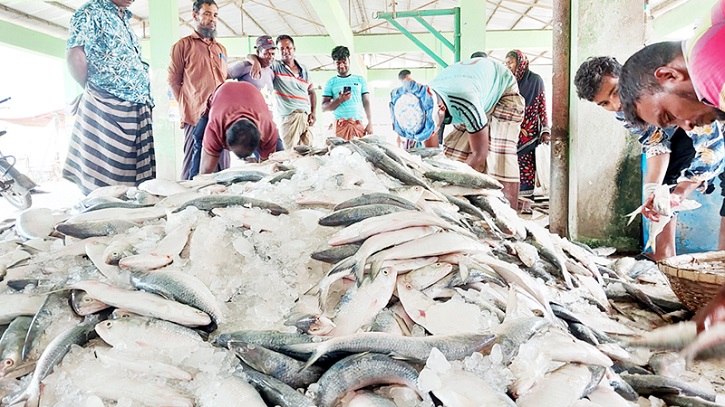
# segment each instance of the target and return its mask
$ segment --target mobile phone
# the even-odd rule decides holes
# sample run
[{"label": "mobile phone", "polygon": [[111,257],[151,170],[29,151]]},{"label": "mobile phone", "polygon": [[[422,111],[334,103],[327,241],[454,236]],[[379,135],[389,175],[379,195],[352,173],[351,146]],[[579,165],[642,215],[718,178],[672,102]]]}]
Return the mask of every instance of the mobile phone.
[{"label": "mobile phone", "polygon": [[351,86],[344,86],[343,91],[343,93],[347,93],[351,92]]}]

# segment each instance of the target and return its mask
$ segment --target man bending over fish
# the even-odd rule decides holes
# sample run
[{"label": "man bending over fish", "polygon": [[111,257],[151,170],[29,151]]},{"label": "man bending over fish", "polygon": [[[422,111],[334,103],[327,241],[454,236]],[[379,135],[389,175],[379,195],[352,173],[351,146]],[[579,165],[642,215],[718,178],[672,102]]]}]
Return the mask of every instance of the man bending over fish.
[{"label": "man bending over fish", "polygon": [[[673,126],[662,128],[652,125],[642,128],[635,127],[625,121],[618,89],[618,84],[622,66],[614,57],[601,56],[590,58],[583,62],[577,71],[574,81],[579,98],[593,102],[604,109],[615,113],[616,118],[629,130],[638,137],[647,161],[647,170],[644,176],[643,196],[646,202],[642,214],[652,221],[659,221],[659,216],[653,207],[655,189],[662,184],[674,186],[671,196],[673,201],[681,202],[693,191],[702,185],[705,194],[713,189],[712,179],[723,171],[725,151],[718,127],[711,125],[698,128],[688,132],[679,127]],[[657,261],[676,255],[676,246],[675,242],[677,219],[676,213],[656,237],[650,259]]]},{"label": "man bending over fish", "polygon": [[208,115],[209,121],[203,136],[203,149],[201,159],[200,174],[212,173],[216,169],[222,150],[229,150],[241,159],[257,153],[260,159],[266,160],[270,154],[276,150],[278,138],[278,132],[270,112],[263,97],[257,88],[247,82],[227,82],[218,87],[210,99],[208,105]]},{"label": "man bending over fish", "polygon": [[449,121],[456,126],[456,130],[446,136],[443,143],[445,155],[466,163],[477,171],[485,172],[498,180],[504,186],[503,193],[515,210],[517,206],[520,178],[517,153],[518,136],[525,109],[525,99],[520,95],[516,79],[507,68],[486,58],[474,58],[448,66],[429,85],[432,96],[435,100],[433,118],[438,129],[442,123]]},{"label": "man bending over fish", "polygon": [[[649,124],[661,126],[677,125],[687,130],[716,121],[722,125],[725,121],[725,53],[725,0],[718,0],[706,16],[704,20],[691,38],[682,42],[663,42],[649,45],[633,55],[623,66],[620,84],[623,109],[628,120],[633,123],[641,125]],[[725,284],[716,296],[695,318],[699,332],[725,321]],[[725,248],[725,217],[720,228],[720,249]],[[725,204],[719,214],[725,216]]]}]

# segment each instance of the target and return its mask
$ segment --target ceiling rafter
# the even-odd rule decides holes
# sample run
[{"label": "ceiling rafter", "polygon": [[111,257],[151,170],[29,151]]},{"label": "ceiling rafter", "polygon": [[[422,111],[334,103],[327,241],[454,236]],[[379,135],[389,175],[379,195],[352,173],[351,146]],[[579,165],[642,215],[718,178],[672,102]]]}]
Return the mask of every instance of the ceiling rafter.
[{"label": "ceiling rafter", "polygon": [[493,11],[488,17],[486,23],[487,27],[498,10],[503,0],[499,0],[497,4],[495,6]]},{"label": "ceiling rafter", "polygon": [[550,26],[551,26],[552,22],[550,21],[546,21],[530,15],[528,15],[521,11],[513,9],[502,4],[503,2],[500,3],[500,8],[523,16],[538,22],[545,25],[541,28],[546,28]]},{"label": "ceiling rafter", "polygon": [[518,0],[505,0],[509,3],[513,3],[528,6],[532,6],[536,8],[541,8],[549,10],[553,10],[553,7],[549,5],[545,4],[537,3],[536,2],[533,4],[530,2]]},{"label": "ceiling rafter", "polygon": [[0,11],[2,11],[19,16],[28,20],[34,21],[62,31],[67,31],[67,27],[60,25],[44,19],[40,18],[12,8],[6,6],[0,3]]},{"label": "ceiling rafter", "polygon": [[[243,0],[232,0],[224,5],[233,4],[242,12],[242,16],[246,15],[249,20],[253,22],[262,33],[267,32],[258,21],[251,16],[249,12],[244,9],[243,4]],[[242,27],[243,35],[248,35],[245,29],[244,31],[243,20],[242,23]]]},{"label": "ceiling rafter", "polygon": [[312,20],[315,18],[309,9],[307,5],[307,1],[302,0],[304,1],[301,1],[301,5],[310,20],[308,20],[312,22],[315,24],[319,34],[323,35],[326,31],[323,31],[324,25],[321,24],[316,21]]},{"label": "ceiling rafter", "polygon": [[[298,14],[290,12],[280,9],[277,7],[273,6],[271,0],[268,0],[270,4],[265,4],[258,1],[252,0],[247,0],[251,3],[274,10],[275,11],[280,14],[288,15],[302,20],[309,23],[313,24],[319,27],[324,27],[324,25],[318,22],[311,19],[300,16]],[[302,4],[303,8],[304,8],[310,17],[309,11],[303,2]],[[284,20],[286,21],[283,17],[279,16]]]},{"label": "ceiling rafter", "polygon": [[528,14],[538,2],[538,0],[533,0],[533,4],[530,5],[527,9],[514,23],[510,28],[512,30],[522,21],[524,17],[528,16]]},{"label": "ceiling rafter", "polygon": [[[374,28],[376,28],[384,25],[388,25],[387,21],[383,21],[356,32],[353,34],[361,34]],[[410,11],[413,11],[422,9],[434,3],[437,3],[438,0],[432,0]],[[393,28],[388,26],[388,30],[396,31],[398,31]]]},{"label": "ceiling rafter", "polygon": [[[281,10],[273,6],[271,0],[266,0],[269,2],[269,6],[274,10],[277,12],[277,16],[286,24],[290,31],[290,32],[293,36],[297,36],[297,32],[287,20],[282,15],[282,14]],[[255,4],[260,4],[261,6],[260,2]]]}]

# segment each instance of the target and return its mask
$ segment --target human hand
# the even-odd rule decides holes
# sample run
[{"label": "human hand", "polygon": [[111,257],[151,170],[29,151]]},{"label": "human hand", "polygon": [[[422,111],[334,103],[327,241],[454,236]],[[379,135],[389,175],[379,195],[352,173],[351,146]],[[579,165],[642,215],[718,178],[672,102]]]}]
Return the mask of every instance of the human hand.
[{"label": "human hand", "polygon": [[252,64],[250,72],[250,76],[254,79],[257,80],[261,78],[262,74],[261,70],[261,66],[260,62],[255,60]]},{"label": "human hand", "polygon": [[372,123],[369,122],[366,127],[365,126],[364,132],[366,135],[371,134],[373,134],[373,128]]},{"label": "human hand", "polygon": [[309,126],[313,126],[316,121],[316,118],[314,113],[309,113],[308,116],[308,124]]},{"label": "human hand", "polygon": [[351,99],[352,95],[352,93],[350,92],[345,92],[341,91],[338,95],[338,99],[340,99],[341,103],[347,101]]},{"label": "human hand", "polygon": [[480,172],[485,169],[486,161],[486,156],[478,153],[472,152],[468,157],[465,162],[468,165],[474,169]]},{"label": "human hand", "polygon": [[694,318],[697,326],[697,332],[699,333],[710,328],[714,325],[721,322],[725,322],[725,284],[723,286],[715,297],[703,308],[698,311]]},{"label": "human hand", "polygon": [[643,205],[642,211],[642,215],[649,220],[657,223],[660,219],[660,215],[654,208],[654,193],[648,195]]},{"label": "human hand", "polygon": [[551,140],[551,136],[549,132],[543,132],[545,133],[541,133],[540,140],[542,143],[549,144]]}]

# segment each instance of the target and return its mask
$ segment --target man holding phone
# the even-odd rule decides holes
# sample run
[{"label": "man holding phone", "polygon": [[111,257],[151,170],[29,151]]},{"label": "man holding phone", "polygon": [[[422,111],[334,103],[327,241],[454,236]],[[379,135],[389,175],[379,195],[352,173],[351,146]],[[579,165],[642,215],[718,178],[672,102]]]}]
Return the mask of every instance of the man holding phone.
[{"label": "man holding phone", "polygon": [[[348,140],[361,137],[367,134],[373,134],[370,105],[366,81],[362,76],[349,74],[350,56],[348,48],[343,46],[337,46],[332,51],[332,57],[336,65],[338,75],[328,80],[323,90],[322,111],[332,111],[334,115],[336,136]],[[367,119],[367,125],[363,127],[363,119]]]}]

